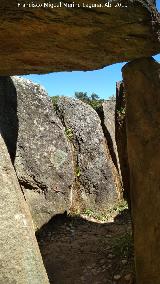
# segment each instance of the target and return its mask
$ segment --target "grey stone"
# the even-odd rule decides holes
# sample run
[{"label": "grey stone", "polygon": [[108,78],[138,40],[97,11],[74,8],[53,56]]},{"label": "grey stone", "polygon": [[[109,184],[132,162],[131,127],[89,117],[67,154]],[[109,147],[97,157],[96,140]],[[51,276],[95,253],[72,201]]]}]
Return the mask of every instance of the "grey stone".
[{"label": "grey stone", "polygon": [[70,141],[72,145],[76,178],[73,194],[73,208],[77,207],[78,208],[91,209],[98,212],[105,212],[119,200],[121,191],[119,176],[110,156],[107,144],[103,133],[99,116],[92,107],[78,100],[64,97],[60,97],[57,103],[57,113],[68,131],[72,134]]},{"label": "grey stone", "polygon": [[[92,70],[99,69],[111,64],[124,61],[129,61],[138,58],[154,55],[160,53],[160,35],[159,28],[160,18],[153,4],[153,0],[126,0],[121,2],[126,7],[114,7],[116,1],[110,1],[113,7],[106,7],[104,3],[108,4],[109,1],[90,1],[93,5],[102,3],[102,7],[95,7],[88,8],[84,0],[69,1],[69,5],[75,2],[75,7],[71,8],[65,8],[62,1],[46,1],[42,0],[34,1],[21,1],[13,0],[11,1],[1,0],[0,21],[1,30],[0,37],[0,54],[0,75],[7,75],[28,74],[39,73],[47,73],[55,71]],[[54,5],[62,4],[60,8],[27,7],[33,3],[43,4]],[[81,7],[77,7],[78,3]]]},{"label": "grey stone", "polygon": [[31,216],[20,187],[4,141],[0,134],[0,206],[0,284],[49,284],[48,278],[44,268],[42,260],[36,240]]},{"label": "grey stone", "polygon": [[116,83],[116,103],[115,118],[116,116],[115,123],[115,134],[116,142],[118,153],[119,158],[121,175],[122,179],[123,189],[124,190],[123,195],[127,201],[130,209],[130,177],[128,159],[127,143],[126,124],[126,97],[127,95],[125,90],[123,81],[121,81]]},{"label": "grey stone", "polygon": [[74,173],[72,165],[72,156],[70,146],[65,135],[65,130],[61,122],[54,112],[51,101],[44,89],[28,80],[16,77],[11,78],[6,77],[0,79],[1,97],[0,116],[3,129],[3,135],[12,158],[20,184],[23,190],[26,199],[30,207],[31,212],[35,225],[35,229],[39,228],[51,219],[55,215],[69,209],[71,202],[71,189],[74,178]]},{"label": "grey stone", "polygon": [[117,150],[117,146],[115,138],[115,114],[116,100],[105,100],[102,106],[103,106],[103,112],[104,116],[103,120],[104,126],[105,127],[104,131],[108,144],[109,149],[112,157],[112,159],[119,172],[120,176],[121,174],[121,172],[120,167],[118,154]]}]

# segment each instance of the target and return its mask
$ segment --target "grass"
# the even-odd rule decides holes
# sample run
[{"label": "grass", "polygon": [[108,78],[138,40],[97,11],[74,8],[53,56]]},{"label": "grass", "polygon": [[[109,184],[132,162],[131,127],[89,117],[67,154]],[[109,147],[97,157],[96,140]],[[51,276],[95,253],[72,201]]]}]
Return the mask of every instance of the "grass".
[{"label": "grass", "polygon": [[126,209],[128,209],[128,205],[126,201],[124,200],[123,200],[119,202],[114,205],[114,207],[109,210],[112,214],[114,212],[118,214],[120,213]]},{"label": "grass", "polygon": [[109,218],[113,217],[111,216],[115,216],[117,215],[126,209],[128,209],[128,205],[127,202],[122,200],[122,201],[119,202],[114,205],[115,206],[111,208],[105,213],[101,212],[101,213],[94,212],[93,210],[88,208],[89,209],[85,209],[82,213],[82,214],[91,218],[93,218],[99,221],[100,221],[104,222],[109,220]]},{"label": "grass", "polygon": [[91,218],[93,218],[99,221],[106,221],[106,215],[102,213],[101,214],[99,213],[94,212],[92,209],[85,209],[82,213],[82,214]]}]

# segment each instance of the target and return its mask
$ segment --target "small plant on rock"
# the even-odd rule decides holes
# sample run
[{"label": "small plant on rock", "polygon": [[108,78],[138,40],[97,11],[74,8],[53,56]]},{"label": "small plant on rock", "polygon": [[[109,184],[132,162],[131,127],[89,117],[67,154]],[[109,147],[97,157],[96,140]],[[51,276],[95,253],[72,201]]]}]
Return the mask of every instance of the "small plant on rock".
[{"label": "small plant on rock", "polygon": [[58,94],[57,96],[52,96],[51,98],[53,106],[56,111],[57,108],[57,103],[59,98]]},{"label": "small plant on rock", "polygon": [[124,200],[121,201],[115,204],[113,208],[111,210],[110,208],[110,213],[114,213],[114,211],[117,215],[118,214],[125,210],[126,209],[128,209],[128,205],[126,201]]},{"label": "small plant on rock", "polygon": [[76,167],[76,172],[75,173],[77,177],[80,177],[81,173],[79,166]]},{"label": "small plant on rock", "polygon": [[124,116],[126,112],[126,108],[124,107],[122,107],[118,109],[117,112],[119,116],[123,116],[122,115]]},{"label": "small plant on rock", "polygon": [[88,216],[89,218],[93,218],[98,221],[104,222],[108,220],[108,216],[107,215],[103,213],[99,213],[95,212],[91,209],[85,209],[82,214]]},{"label": "small plant on rock", "polygon": [[71,142],[73,138],[73,130],[70,128],[65,128],[65,133],[67,137]]}]

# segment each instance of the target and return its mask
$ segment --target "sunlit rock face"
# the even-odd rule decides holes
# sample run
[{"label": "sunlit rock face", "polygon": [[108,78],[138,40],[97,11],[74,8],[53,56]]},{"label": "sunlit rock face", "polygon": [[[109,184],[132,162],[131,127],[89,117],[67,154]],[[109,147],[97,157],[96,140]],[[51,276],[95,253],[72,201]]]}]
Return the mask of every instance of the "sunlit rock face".
[{"label": "sunlit rock face", "polygon": [[65,126],[68,133],[68,137],[72,146],[72,150],[74,162],[76,179],[73,189],[73,202],[72,204],[73,210],[91,210],[98,213],[105,213],[109,209],[115,206],[119,201],[121,197],[121,185],[119,175],[111,157],[107,142],[104,135],[101,124],[101,120],[95,110],[90,106],[83,102],[76,99],[64,97],[59,97],[57,104],[57,113]]},{"label": "sunlit rock face", "polygon": [[94,109],[90,106],[78,100],[62,97],[59,98],[55,107],[53,107],[51,100],[45,91],[41,86],[23,78],[13,77],[0,77],[1,102],[0,109],[0,128],[15,168],[18,179],[26,200],[30,208],[36,230],[40,228],[50,220],[54,215],[66,212],[83,212],[87,209],[92,210],[98,213],[107,212],[107,210],[115,206],[121,198],[121,184],[118,172],[113,162],[103,131],[100,118]]},{"label": "sunlit rock face", "polygon": [[35,84],[28,80],[16,77],[12,77],[12,81],[8,76],[0,79],[1,94],[0,117],[2,133],[13,162],[19,182],[29,205],[35,226],[35,229],[39,228],[55,215],[69,209],[71,201],[70,198],[71,189],[74,178],[74,171],[72,165],[72,158],[70,146],[66,137],[64,128],[61,122],[54,112],[51,101],[44,89],[37,84]]},{"label": "sunlit rock face", "polygon": [[31,216],[20,187],[14,168],[12,164],[4,140],[0,134],[0,190],[1,194],[0,201],[0,223],[1,227],[0,240],[1,247],[0,264],[0,283],[7,284],[11,284],[15,283],[24,284],[30,283],[49,284],[48,278],[44,268],[42,260],[36,240]]},{"label": "sunlit rock face", "polygon": [[92,8],[82,4],[83,0],[75,1],[74,6],[72,1],[68,1],[67,8],[63,3],[58,1],[50,2],[50,8],[44,7],[44,1],[40,0],[37,2],[43,6],[39,8],[32,5],[29,6],[28,1],[16,1],[18,0],[7,1],[1,0],[0,23],[1,28],[0,39],[1,43],[0,48],[0,60],[1,64],[0,71],[0,75],[11,75],[35,73],[47,73],[53,71],[93,70],[98,69],[110,64],[123,61],[127,61],[142,57],[156,54],[160,52],[160,44],[158,40],[159,22],[159,17],[151,1],[122,1],[123,7],[117,7],[113,0],[110,8],[102,1],[101,7],[93,5],[96,1],[90,1]]},{"label": "sunlit rock face", "polygon": [[159,241],[160,237],[159,220],[160,196],[160,177],[159,173],[160,163],[160,100],[159,92],[160,88],[160,64],[152,58],[143,58],[145,59],[136,60],[127,64],[123,69],[123,74],[124,82],[127,94],[126,98],[127,104],[126,108],[127,136],[127,145],[130,173],[131,201],[132,213],[134,228],[135,254],[137,278],[137,283],[144,284],[160,283],[160,248]]}]

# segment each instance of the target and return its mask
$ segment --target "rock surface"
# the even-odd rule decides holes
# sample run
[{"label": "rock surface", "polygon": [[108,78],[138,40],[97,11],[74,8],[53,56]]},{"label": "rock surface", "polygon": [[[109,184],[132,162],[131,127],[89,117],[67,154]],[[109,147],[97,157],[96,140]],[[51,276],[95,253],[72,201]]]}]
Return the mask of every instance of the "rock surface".
[{"label": "rock surface", "polygon": [[61,213],[69,209],[71,201],[71,188],[74,178],[74,171],[72,165],[72,158],[70,146],[66,137],[63,125],[54,112],[51,101],[43,89],[39,85],[35,84],[28,80],[16,77],[11,78],[5,77],[0,80],[1,97],[0,114],[0,120],[3,125],[3,135],[9,150],[13,157],[15,169],[21,186],[25,195],[26,199],[29,204],[36,229],[39,228],[56,214]]},{"label": "rock surface", "polygon": [[0,236],[0,284],[27,284],[31,283],[36,284],[49,284],[37,243],[35,238],[33,225],[29,211],[25,201],[20,187],[5,144],[1,134],[0,137],[0,210],[0,225],[1,229]]},{"label": "rock surface", "polygon": [[[37,73],[47,73],[52,71],[93,70],[118,62],[131,60],[145,56],[150,56],[160,52],[160,42],[158,41],[159,31],[159,17],[151,1],[140,0],[136,1],[128,0],[122,1],[122,4],[128,7],[114,7],[116,2],[112,0],[112,7],[89,8],[83,0],[76,0],[74,8],[65,8],[62,1],[46,2],[56,6],[62,4],[62,7],[56,8],[47,8],[29,7],[29,1],[21,1],[13,0],[11,1],[1,0],[0,19],[1,32],[0,35],[0,62],[2,62],[0,70],[0,75],[11,75]],[[44,4],[44,0],[38,0],[38,4]],[[91,0],[90,5],[100,2]],[[67,1],[70,5],[74,1]],[[35,4],[31,0],[30,5]],[[101,1],[103,5],[107,1]],[[78,2],[80,7],[75,6]]]},{"label": "rock surface", "polygon": [[101,125],[100,119],[97,114],[92,108],[92,107],[78,100],[64,97],[60,97],[57,103],[57,113],[66,128],[66,133],[70,134],[68,138],[69,138],[72,145],[75,171],[76,177],[76,181],[73,193],[73,209],[81,207],[85,209],[94,210],[94,212],[105,212],[114,205],[119,199],[121,190],[119,177],[115,167],[110,156],[106,141],[105,140]]},{"label": "rock surface", "polygon": [[103,130],[105,135],[107,139],[108,144],[112,158],[113,161],[119,172],[120,173],[119,157],[118,156],[117,147],[115,137],[115,113],[116,101],[114,100],[105,100],[103,104],[103,116],[104,114],[103,120],[104,128]]},{"label": "rock surface", "polygon": [[81,101],[68,98],[59,98],[57,106],[57,114],[54,110],[51,101],[45,92],[44,89],[28,80],[16,77],[1,77],[0,82],[1,97],[0,114],[0,125],[2,130],[2,134],[15,167],[18,179],[27,201],[30,207],[36,230],[40,228],[51,219],[54,215],[75,210],[93,210],[98,213],[105,212],[119,201],[121,193],[121,188],[120,179],[116,168],[112,160],[102,128],[100,118],[92,108]]},{"label": "rock surface", "polygon": [[130,208],[130,177],[128,159],[127,143],[126,124],[126,95],[123,81],[121,81],[116,84],[116,99],[115,122],[115,126],[116,130],[115,133],[116,143],[117,147],[121,173],[123,186],[124,192],[124,197],[127,201]]},{"label": "rock surface", "polygon": [[160,164],[160,98],[159,94],[160,90],[160,64],[152,58],[145,58],[140,60],[136,60],[126,65],[123,69],[123,75],[125,86],[127,93],[127,134],[128,152],[130,171],[131,193],[131,200],[134,228],[135,253],[137,276],[137,284],[160,284],[160,241],[159,217],[160,199],[160,173],[159,175]]}]

